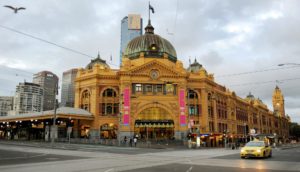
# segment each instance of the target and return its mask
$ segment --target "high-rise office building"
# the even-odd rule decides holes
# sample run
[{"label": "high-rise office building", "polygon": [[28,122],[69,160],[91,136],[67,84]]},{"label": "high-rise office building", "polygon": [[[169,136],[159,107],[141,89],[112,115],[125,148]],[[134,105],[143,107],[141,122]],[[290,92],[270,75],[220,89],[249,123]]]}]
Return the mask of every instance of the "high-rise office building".
[{"label": "high-rise office building", "polygon": [[42,111],[43,97],[43,90],[40,85],[32,83],[25,82],[23,83],[18,83],[20,84],[16,87],[16,91],[14,99],[14,106],[13,110],[15,114],[21,114],[33,112],[38,112]]},{"label": "high-rise office building", "polygon": [[56,75],[49,71],[43,71],[33,75],[33,83],[39,84],[44,91],[43,94],[43,109],[41,110],[45,111],[54,109],[54,104],[58,90],[58,78]]},{"label": "high-rise office building", "polygon": [[130,41],[134,38],[142,35],[143,33],[142,17],[138,14],[128,14],[128,16],[125,16],[121,21],[121,37],[120,56],[120,66],[122,62],[122,55],[129,41]]},{"label": "high-rise office building", "polygon": [[0,116],[7,116],[9,111],[12,111],[13,109],[13,101],[14,97],[12,96],[0,96]]},{"label": "high-rise office building", "polygon": [[61,99],[61,106],[66,107],[74,107],[74,103],[75,89],[75,82],[77,71],[77,69],[70,69],[70,70],[63,72],[62,82]]}]

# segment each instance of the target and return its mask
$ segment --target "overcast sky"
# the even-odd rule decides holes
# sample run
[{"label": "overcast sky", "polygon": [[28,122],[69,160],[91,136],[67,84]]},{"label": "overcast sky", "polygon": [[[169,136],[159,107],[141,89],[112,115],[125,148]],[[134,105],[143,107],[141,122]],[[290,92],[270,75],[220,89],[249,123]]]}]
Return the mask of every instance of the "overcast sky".
[{"label": "overcast sky", "polygon": [[[151,3],[156,12],[151,17],[155,32],[170,41],[176,49],[178,58],[188,67],[190,57],[192,62],[196,59],[206,68],[209,73],[214,73],[217,82],[236,92],[238,96],[245,98],[250,91],[255,97],[259,97],[272,111],[272,95],[276,84],[280,87],[285,97],[286,113],[290,115],[293,121],[300,123],[300,65],[288,64],[279,68],[278,64],[285,63],[300,63],[300,1],[294,0],[276,1],[258,0],[241,1],[235,0],[221,0],[217,1],[211,0],[152,0]],[[73,68],[84,67],[90,62],[91,58],[23,35],[3,28],[7,27],[31,35],[94,57],[100,52],[101,57],[107,61],[111,68],[119,68],[120,31],[121,19],[129,13],[141,14],[144,20],[143,26],[146,26],[148,18],[148,1],[138,0],[91,0],[87,1],[77,0],[52,0],[44,1],[22,0],[2,0],[0,6],[0,96],[13,96],[17,83],[25,81],[32,81],[32,74],[44,70],[52,71],[61,79],[63,71]],[[11,10],[1,6],[6,5],[27,7],[16,14]],[[110,54],[113,58],[110,62]]]}]

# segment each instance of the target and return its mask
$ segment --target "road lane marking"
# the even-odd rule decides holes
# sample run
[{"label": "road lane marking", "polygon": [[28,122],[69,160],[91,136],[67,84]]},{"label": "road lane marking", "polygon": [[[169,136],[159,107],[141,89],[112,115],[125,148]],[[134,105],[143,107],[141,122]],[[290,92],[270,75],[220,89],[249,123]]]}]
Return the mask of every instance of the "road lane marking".
[{"label": "road lane marking", "polygon": [[113,169],[114,172],[114,168],[113,168],[109,169],[103,172],[112,172]]},{"label": "road lane marking", "polygon": [[191,160],[189,159],[186,161],[191,165],[190,168],[185,172],[191,172],[192,168],[193,170],[193,165]]},{"label": "road lane marking", "polygon": [[46,154],[41,154],[39,155],[35,155],[27,157],[21,157],[7,158],[0,158],[0,162],[2,160],[8,160],[21,159],[25,159],[39,157],[48,155]]}]

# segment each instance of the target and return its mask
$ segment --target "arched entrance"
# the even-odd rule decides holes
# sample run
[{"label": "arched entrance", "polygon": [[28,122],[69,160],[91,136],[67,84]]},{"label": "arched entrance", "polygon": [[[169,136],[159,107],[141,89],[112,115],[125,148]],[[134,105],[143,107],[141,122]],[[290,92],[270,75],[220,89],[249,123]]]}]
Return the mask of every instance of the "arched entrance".
[{"label": "arched entrance", "polygon": [[140,112],[137,117],[135,121],[135,133],[138,134],[141,139],[146,139],[144,140],[153,139],[173,139],[174,137],[174,122],[169,113],[164,109],[160,107],[150,107]]},{"label": "arched entrance", "polygon": [[81,125],[80,130],[80,137],[83,138],[89,138],[90,136],[90,126],[88,125]]},{"label": "arched entrance", "polygon": [[110,123],[110,124],[107,123],[100,126],[100,138],[105,139],[116,139],[117,137],[118,126],[114,124]]}]

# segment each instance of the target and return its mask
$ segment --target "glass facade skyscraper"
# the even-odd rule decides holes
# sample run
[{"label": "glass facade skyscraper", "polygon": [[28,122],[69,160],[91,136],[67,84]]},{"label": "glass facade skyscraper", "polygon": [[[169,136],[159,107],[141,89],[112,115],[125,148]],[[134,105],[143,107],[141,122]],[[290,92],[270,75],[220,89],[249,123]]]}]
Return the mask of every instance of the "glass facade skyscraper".
[{"label": "glass facade skyscraper", "polygon": [[75,88],[75,82],[77,71],[77,69],[70,69],[70,70],[63,72],[62,84],[61,97],[61,106],[64,107],[74,107]]},{"label": "glass facade skyscraper", "polygon": [[52,110],[54,109],[54,101],[58,92],[58,77],[53,73],[49,71],[43,71],[33,75],[33,83],[38,84],[39,84],[44,91],[43,98],[43,111]]},{"label": "glass facade skyscraper", "polygon": [[122,60],[122,56],[127,45],[129,41],[130,41],[134,38],[142,35],[143,33],[142,29],[143,27],[142,23],[143,23],[141,16],[138,14],[128,14],[128,16],[125,16],[121,21],[121,36],[120,55],[120,65],[121,67]]}]

